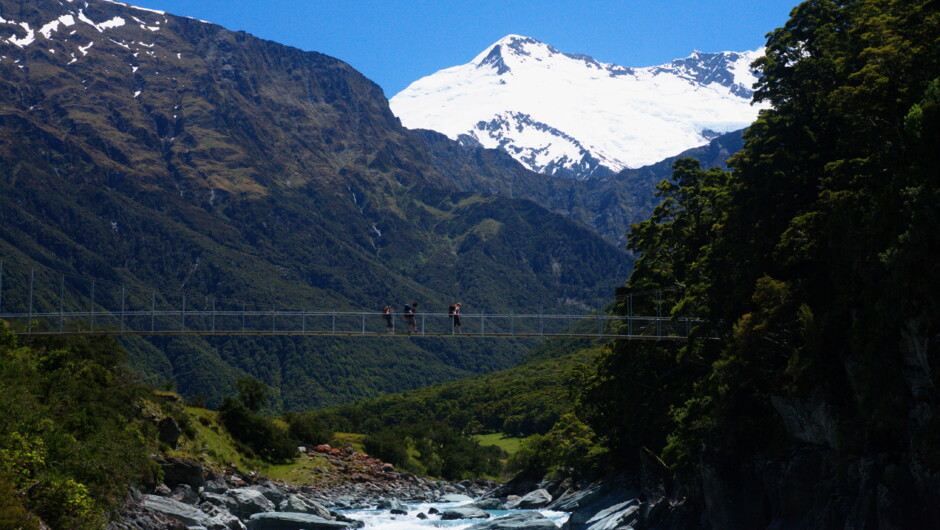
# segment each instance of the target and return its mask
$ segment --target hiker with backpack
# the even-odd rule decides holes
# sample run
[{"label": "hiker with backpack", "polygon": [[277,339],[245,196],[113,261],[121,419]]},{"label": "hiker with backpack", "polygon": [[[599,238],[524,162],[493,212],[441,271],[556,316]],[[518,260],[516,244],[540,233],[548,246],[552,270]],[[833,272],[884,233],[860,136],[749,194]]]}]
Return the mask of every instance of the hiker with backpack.
[{"label": "hiker with backpack", "polygon": [[393,320],[393,309],[391,305],[386,305],[383,309],[383,317],[386,322],[386,329],[387,333],[394,333]]},{"label": "hiker with backpack", "polygon": [[452,321],[452,333],[460,333],[461,322],[460,321],[460,302],[449,306],[448,313]]},{"label": "hiker with backpack", "polygon": [[416,319],[416,310],[418,306],[418,302],[414,302],[410,305],[406,304],[404,307],[404,313],[403,320],[405,320],[407,325],[407,329],[408,333],[417,332]]}]

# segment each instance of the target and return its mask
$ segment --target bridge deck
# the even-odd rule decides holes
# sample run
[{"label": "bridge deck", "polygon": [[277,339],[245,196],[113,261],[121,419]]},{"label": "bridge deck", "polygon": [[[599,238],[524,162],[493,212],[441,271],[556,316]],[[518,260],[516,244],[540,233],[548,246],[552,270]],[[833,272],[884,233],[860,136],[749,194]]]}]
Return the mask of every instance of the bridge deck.
[{"label": "bridge deck", "polygon": [[408,323],[401,314],[393,315],[390,332],[383,314],[376,312],[334,312],[293,310],[251,311],[154,311],[148,311],[100,311],[21,313],[0,313],[0,318],[8,322],[15,333],[22,335],[79,335],[96,334],[119,335],[245,335],[328,336],[379,338],[443,337],[450,338],[576,338],[650,340],[686,340],[700,320],[639,316],[531,314],[477,313],[461,315],[459,331],[447,313],[420,313],[415,316],[412,332],[408,332]]}]

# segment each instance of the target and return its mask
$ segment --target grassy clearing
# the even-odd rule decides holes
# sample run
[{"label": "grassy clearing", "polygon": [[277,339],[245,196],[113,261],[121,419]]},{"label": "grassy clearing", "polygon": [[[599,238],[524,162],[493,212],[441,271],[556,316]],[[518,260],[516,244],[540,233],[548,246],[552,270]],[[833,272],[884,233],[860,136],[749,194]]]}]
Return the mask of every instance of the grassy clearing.
[{"label": "grassy clearing", "polygon": [[494,445],[499,447],[511,456],[518,452],[521,444],[526,438],[512,437],[508,436],[502,433],[492,433],[494,434],[476,435],[471,436],[483,446]]},{"label": "grassy clearing", "polygon": [[321,471],[329,471],[331,467],[323,456],[303,454],[292,463],[288,464],[268,465],[259,470],[265,475],[276,480],[281,480],[291,484],[300,485],[307,484],[315,482],[315,476]]},{"label": "grassy clearing", "polygon": [[233,464],[241,470],[257,470],[264,466],[261,462],[247,457],[237,449],[237,444],[219,422],[217,412],[206,409],[191,407],[185,407],[186,412],[194,419],[192,423],[197,433],[196,440],[181,439],[183,442],[179,448],[173,452],[173,456],[186,456],[195,458],[201,461],[210,461],[223,465],[229,465]]},{"label": "grassy clearing", "polygon": [[334,447],[341,448],[347,441],[351,444],[356,452],[365,453],[363,442],[365,435],[361,434],[336,432],[334,435],[334,440],[335,442]]}]

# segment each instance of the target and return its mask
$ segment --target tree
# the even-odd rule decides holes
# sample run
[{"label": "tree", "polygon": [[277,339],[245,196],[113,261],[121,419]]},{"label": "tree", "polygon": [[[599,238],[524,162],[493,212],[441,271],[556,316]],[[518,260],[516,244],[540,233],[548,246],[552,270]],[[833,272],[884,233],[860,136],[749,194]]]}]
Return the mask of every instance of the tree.
[{"label": "tree", "polygon": [[256,379],[250,378],[241,378],[236,381],[237,397],[248,409],[254,412],[259,411],[268,401],[268,386]]}]

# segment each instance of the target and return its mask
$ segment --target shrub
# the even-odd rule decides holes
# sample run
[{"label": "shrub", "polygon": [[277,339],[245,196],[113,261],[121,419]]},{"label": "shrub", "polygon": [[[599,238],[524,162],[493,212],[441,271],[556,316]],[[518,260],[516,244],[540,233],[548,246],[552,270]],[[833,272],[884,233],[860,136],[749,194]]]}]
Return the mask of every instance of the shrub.
[{"label": "shrub", "polygon": [[260,457],[270,462],[283,462],[291,460],[297,456],[297,443],[289,437],[286,431],[278,427],[269,420],[256,414],[237,399],[225,397],[221,405],[219,411],[222,423],[235,440],[244,444]]},{"label": "shrub", "polygon": [[308,413],[302,413],[300,414],[291,414],[286,417],[289,427],[289,432],[290,436],[303,444],[313,445],[322,444],[333,444],[334,433],[321,422],[317,420],[315,415]]},{"label": "shrub", "polygon": [[392,463],[397,466],[402,466],[406,464],[408,460],[407,440],[399,433],[391,430],[383,430],[376,433],[370,434],[365,437],[363,441],[364,447],[367,453],[386,462]]}]

